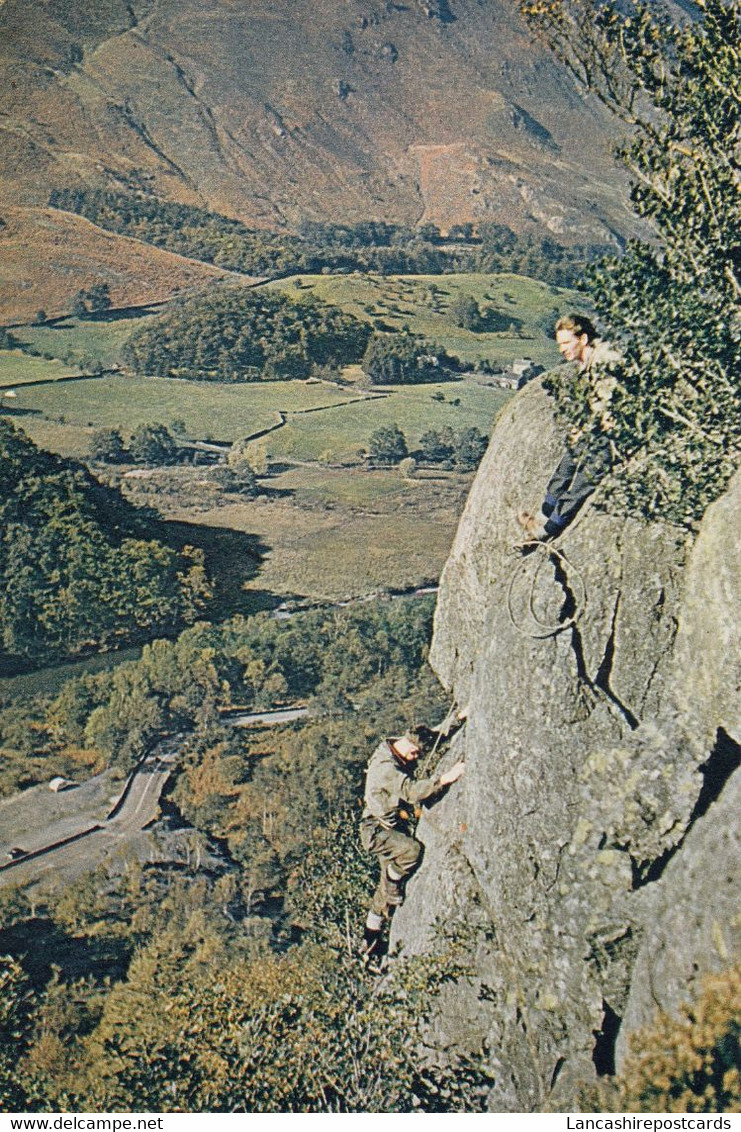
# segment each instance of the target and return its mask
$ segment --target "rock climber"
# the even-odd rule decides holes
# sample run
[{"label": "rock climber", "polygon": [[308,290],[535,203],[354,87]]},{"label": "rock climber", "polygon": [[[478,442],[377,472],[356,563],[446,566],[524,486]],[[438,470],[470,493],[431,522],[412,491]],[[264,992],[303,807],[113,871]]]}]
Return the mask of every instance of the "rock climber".
[{"label": "rock climber", "polygon": [[[599,443],[589,442],[584,429],[574,429],[570,432],[566,450],[548,483],[540,514],[536,516],[521,510],[516,517],[530,539],[546,540],[560,535],[609,469],[612,461],[611,448],[606,436]],[[599,336],[592,322],[585,315],[571,314],[559,318],[555,328],[557,345],[565,361],[575,365],[575,372],[586,377],[587,398],[591,414],[598,418],[602,429],[607,428],[611,422],[609,405],[617,381],[607,367],[620,360],[620,354]]]},{"label": "rock climber", "polygon": [[422,750],[423,740],[415,730],[396,738],[384,739],[373,752],[366,773],[365,802],[360,827],[360,838],[364,849],[378,857],[381,870],[380,879],[367,916],[364,938],[364,953],[367,961],[377,958],[381,947],[383,930],[393,911],[403,901],[405,881],[419,864],[423,845],[408,832],[415,808],[440,796],[464,774],[464,762],[459,761],[441,775],[414,780],[414,769]]}]

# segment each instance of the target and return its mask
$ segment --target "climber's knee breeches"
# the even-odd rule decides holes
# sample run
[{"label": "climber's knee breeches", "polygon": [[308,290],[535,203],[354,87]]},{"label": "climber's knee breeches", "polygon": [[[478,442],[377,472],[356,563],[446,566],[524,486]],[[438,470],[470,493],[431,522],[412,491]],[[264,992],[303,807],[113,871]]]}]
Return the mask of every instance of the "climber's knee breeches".
[{"label": "climber's knee breeches", "polygon": [[408,876],[418,865],[422,850],[422,846],[420,842],[397,829],[387,829],[376,822],[361,825],[361,840],[365,849],[378,857],[382,864],[390,865],[400,878]]}]

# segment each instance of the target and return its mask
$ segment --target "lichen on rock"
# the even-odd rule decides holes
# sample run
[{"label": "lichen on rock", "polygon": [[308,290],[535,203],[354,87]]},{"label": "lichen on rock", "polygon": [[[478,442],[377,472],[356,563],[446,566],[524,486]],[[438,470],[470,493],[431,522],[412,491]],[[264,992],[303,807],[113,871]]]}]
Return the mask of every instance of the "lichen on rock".
[{"label": "lichen on rock", "polygon": [[656,1006],[674,1010],[705,972],[726,966],[739,952],[741,925],[737,919],[741,850],[733,823],[741,734],[741,564],[728,539],[741,528],[741,472],[706,514],[694,541],[684,528],[609,514],[594,498],[558,542],[559,554],[524,558],[515,552],[517,509],[536,507],[562,443],[549,399],[538,381],[513,398],[501,415],[472,489],[441,583],[430,663],[459,705],[469,704],[467,727],[455,742],[466,754],[467,775],[418,827],[427,850],[395,921],[392,943],[411,953],[433,947],[435,918],[470,920],[478,925],[471,963],[477,974],[447,999],[441,1024],[453,1045],[470,1046],[475,1032],[491,1051],[497,1083],[488,1102],[494,1111],[572,1109],[580,1085],[615,1069],[629,1032],[648,1022]]}]

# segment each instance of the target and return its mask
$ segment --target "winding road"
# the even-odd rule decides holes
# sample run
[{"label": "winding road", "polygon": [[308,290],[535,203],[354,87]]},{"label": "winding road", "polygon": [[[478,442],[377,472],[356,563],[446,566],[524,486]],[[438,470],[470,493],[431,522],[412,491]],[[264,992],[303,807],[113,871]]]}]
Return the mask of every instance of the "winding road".
[{"label": "winding road", "polygon": [[[14,885],[23,886],[49,877],[68,881],[93,869],[107,857],[122,849],[158,817],[161,794],[178,758],[183,737],[177,736],[166,739],[138,765],[127,781],[120,796],[106,817],[97,823],[80,814],[76,823],[67,819],[45,829],[43,834],[25,842],[25,854],[0,865],[0,887]],[[309,714],[305,705],[291,708],[239,713],[227,716],[228,722],[237,727],[273,725],[292,721]],[[7,855],[11,846],[2,846]]]}]

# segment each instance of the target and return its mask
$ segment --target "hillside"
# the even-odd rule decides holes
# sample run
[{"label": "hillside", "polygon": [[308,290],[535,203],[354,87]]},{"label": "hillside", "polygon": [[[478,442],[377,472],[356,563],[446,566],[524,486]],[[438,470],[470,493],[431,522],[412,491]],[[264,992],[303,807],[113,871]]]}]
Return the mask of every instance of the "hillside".
[{"label": "hillside", "polygon": [[0,252],[3,262],[3,273],[0,282],[0,323],[30,322],[41,308],[50,318],[69,313],[75,293],[102,281],[108,284],[114,307],[125,307],[165,301],[175,295],[220,278],[235,280],[239,277],[229,272],[102,230],[81,217],[49,209],[2,206],[0,232]]},{"label": "hillside", "polygon": [[[456,747],[468,764],[463,783],[418,826],[426,856],[394,924],[393,943],[414,954],[430,949],[433,922],[465,923],[474,977],[446,1001],[440,1029],[453,1048],[487,1045],[495,1054],[497,1080],[489,1102],[494,1111],[567,1111],[575,1107],[578,1089],[620,1067],[631,1033],[650,1022],[657,1007],[671,1013],[695,994],[704,975],[730,967],[741,948],[737,915],[741,858],[737,826],[741,727],[739,623],[729,616],[741,597],[739,563],[726,553],[726,534],[739,525],[741,479],[707,510],[694,542],[680,526],[624,519],[589,505],[559,542],[559,564],[513,554],[518,506],[535,506],[560,447],[549,401],[536,381],[514,399],[501,417],[473,487],[441,584],[431,662],[452,698],[470,707],[465,737]],[[558,629],[572,608],[576,624]]]},{"label": "hillside", "polygon": [[531,43],[511,0],[387,3],[364,0],[253,0],[249,5],[189,0],[79,0],[72,6],[49,0],[30,7],[21,0],[6,0],[0,12],[3,129],[0,133],[3,199],[38,206],[46,203],[50,189],[62,187],[134,188],[186,203],[204,205],[260,226],[295,225],[304,218],[352,221],[371,216],[407,222],[430,221],[440,225],[483,220],[503,222],[518,230],[542,228],[564,239],[603,242],[634,227],[624,203],[624,189],[607,153],[615,130],[597,104],[585,101],[552,58]]}]

